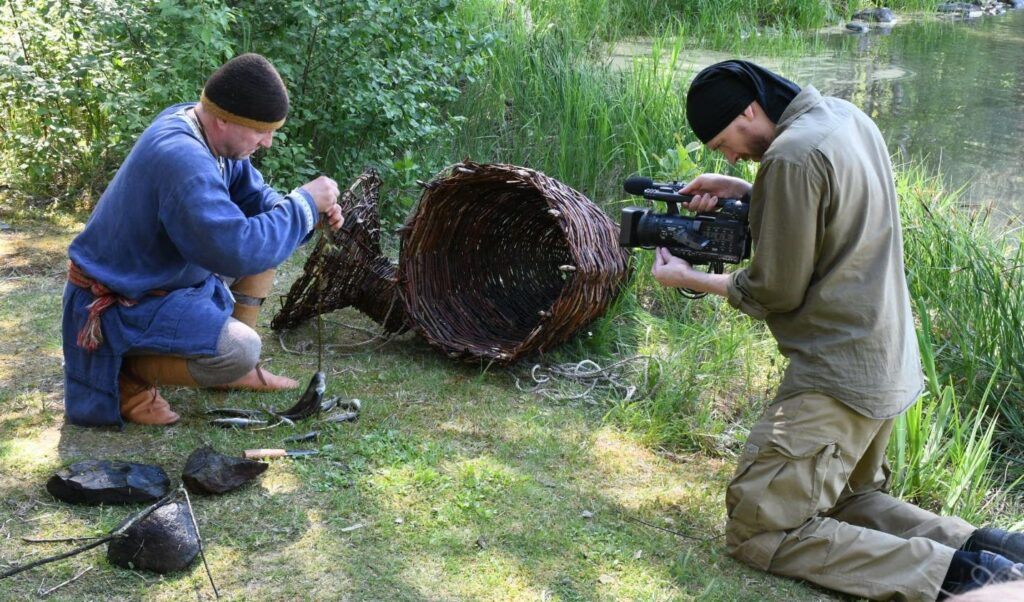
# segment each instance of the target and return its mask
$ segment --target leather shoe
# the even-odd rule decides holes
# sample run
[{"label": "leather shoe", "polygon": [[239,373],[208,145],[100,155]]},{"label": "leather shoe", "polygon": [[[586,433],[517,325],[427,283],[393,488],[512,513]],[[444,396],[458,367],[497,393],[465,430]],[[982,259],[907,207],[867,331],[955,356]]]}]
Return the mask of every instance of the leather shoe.
[{"label": "leather shoe", "polygon": [[216,388],[229,389],[238,389],[254,391],[273,391],[294,389],[299,387],[299,382],[288,377],[275,375],[257,365],[253,370],[237,380]]},{"label": "leather shoe", "polygon": [[1020,563],[1024,562],[1024,534],[996,528],[978,528],[961,548],[963,551],[976,552],[987,551],[1001,555],[1014,562]]},{"label": "leather shoe", "polygon": [[159,393],[155,386],[136,390],[135,394],[121,395],[120,409],[122,417],[128,422],[145,425],[170,425],[180,421],[180,416],[171,410],[170,405]]}]

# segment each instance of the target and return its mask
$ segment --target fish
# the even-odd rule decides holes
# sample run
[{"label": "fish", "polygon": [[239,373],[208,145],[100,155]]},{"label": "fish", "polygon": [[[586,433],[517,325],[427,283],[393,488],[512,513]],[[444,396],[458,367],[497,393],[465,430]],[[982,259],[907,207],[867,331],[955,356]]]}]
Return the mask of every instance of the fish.
[{"label": "fish", "polygon": [[209,424],[224,428],[247,428],[262,427],[267,425],[268,421],[253,418],[239,417],[229,417],[227,418],[220,418],[211,420]]},{"label": "fish", "polygon": [[321,432],[319,431],[313,431],[299,435],[292,436],[284,439],[283,442],[288,443],[305,442],[315,440],[320,436]]},{"label": "fish", "polygon": [[358,412],[348,411],[350,412],[345,412],[337,413],[327,417],[325,421],[335,423],[346,422],[353,422],[358,420],[359,416]]},{"label": "fish", "polygon": [[337,407],[340,409],[344,409],[351,410],[356,412],[360,412],[362,403],[360,399],[354,398],[350,400],[343,402],[338,402]]},{"label": "fish", "polygon": [[321,371],[317,371],[312,378],[309,384],[304,392],[297,402],[289,409],[279,412],[273,412],[278,416],[293,420],[298,420],[308,418],[318,414],[321,410],[321,404],[323,400],[323,395],[326,389],[326,378],[325,373]]},{"label": "fish", "polygon": [[231,417],[239,417],[254,418],[261,414],[261,410],[237,408],[213,408],[206,411],[206,415],[213,415]]}]

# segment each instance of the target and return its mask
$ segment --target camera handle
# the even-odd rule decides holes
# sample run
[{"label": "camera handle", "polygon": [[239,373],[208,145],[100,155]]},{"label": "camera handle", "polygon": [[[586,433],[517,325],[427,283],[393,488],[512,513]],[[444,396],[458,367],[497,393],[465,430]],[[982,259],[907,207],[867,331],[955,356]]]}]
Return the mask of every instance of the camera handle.
[{"label": "camera handle", "polygon": [[[652,188],[643,190],[643,198],[667,203],[667,215],[679,215],[678,203],[688,203],[693,199],[693,195],[685,195]],[[745,195],[742,199],[726,198],[719,199],[715,207],[724,214],[737,218],[746,219],[749,209],[749,196]]]},{"label": "camera handle", "polygon": [[[693,195],[684,195],[654,188],[644,189],[643,197],[650,200],[658,200],[666,203],[666,215],[680,215],[679,208],[679,203],[692,201]],[[746,217],[749,206],[746,202],[749,198],[745,197],[741,199],[727,198],[718,200],[717,207],[727,214]],[[708,293],[680,287],[677,291],[686,298],[692,300],[704,298]],[[708,264],[707,273],[724,274],[724,264],[720,261],[713,261]],[[708,241],[705,239],[702,246],[706,246]]]}]

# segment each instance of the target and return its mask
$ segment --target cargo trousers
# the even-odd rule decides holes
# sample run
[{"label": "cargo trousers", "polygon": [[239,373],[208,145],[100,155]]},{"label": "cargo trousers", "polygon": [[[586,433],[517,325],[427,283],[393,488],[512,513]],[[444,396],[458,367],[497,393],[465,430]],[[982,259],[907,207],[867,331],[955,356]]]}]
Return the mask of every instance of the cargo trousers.
[{"label": "cargo trousers", "polygon": [[935,601],[955,551],[969,538],[976,528],[958,517],[942,517],[888,495],[890,473],[885,453],[895,420],[877,420],[858,414],[839,401],[818,393],[804,393],[770,404],[751,431],[726,494],[728,518],[725,538],[731,556],[759,569],[792,578],[803,579],[829,589],[876,600]]}]

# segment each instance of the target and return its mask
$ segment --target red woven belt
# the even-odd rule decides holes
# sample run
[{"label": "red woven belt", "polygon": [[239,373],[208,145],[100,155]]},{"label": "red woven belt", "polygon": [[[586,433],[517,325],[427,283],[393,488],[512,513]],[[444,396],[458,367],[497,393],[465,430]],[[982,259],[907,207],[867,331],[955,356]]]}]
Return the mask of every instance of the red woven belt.
[{"label": "red woven belt", "polygon": [[[87,351],[93,352],[101,345],[103,340],[100,317],[108,309],[116,303],[128,307],[135,305],[137,301],[113,292],[104,285],[87,275],[75,264],[69,260],[68,265],[68,281],[74,285],[89,291],[95,298],[88,306],[88,317],[85,324],[78,334],[77,344]],[[166,295],[168,291],[158,290],[147,292],[147,295],[161,296]]]}]

